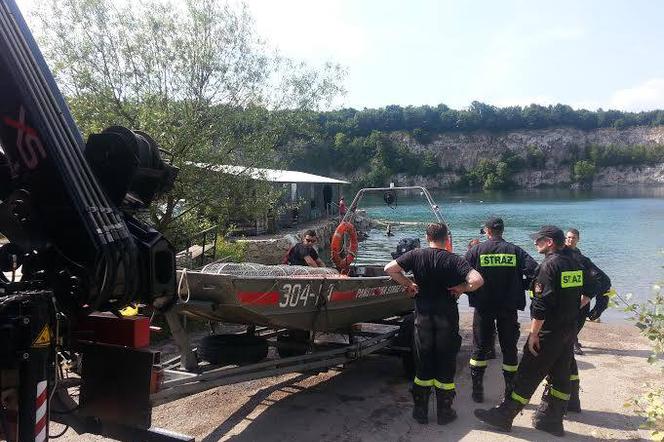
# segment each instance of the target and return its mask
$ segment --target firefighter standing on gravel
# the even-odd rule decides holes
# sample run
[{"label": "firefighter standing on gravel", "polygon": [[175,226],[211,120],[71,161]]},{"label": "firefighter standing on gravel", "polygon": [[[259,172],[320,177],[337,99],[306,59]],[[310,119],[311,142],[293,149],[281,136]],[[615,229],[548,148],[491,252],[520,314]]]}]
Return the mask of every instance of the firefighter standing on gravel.
[{"label": "firefighter standing on gravel", "polygon": [[465,257],[472,267],[481,274],[485,282],[481,289],[469,295],[469,304],[474,307],[473,324],[473,352],[470,361],[470,368],[472,380],[472,397],[475,402],[484,402],[483,376],[488,365],[489,354],[493,348],[493,338],[496,327],[503,357],[503,374],[505,382],[505,396],[510,395],[512,382],[518,366],[518,352],[517,347],[520,331],[517,310],[524,310],[526,303],[524,285],[524,278],[532,278],[537,267],[536,261],[521,248],[503,239],[504,223],[501,218],[493,217],[485,221],[484,228],[488,239],[470,249]]},{"label": "firefighter standing on gravel", "polygon": [[[591,272],[594,283],[593,290],[595,295],[595,305],[591,311],[589,302],[580,310],[577,325],[578,330],[577,335],[585,325],[586,319],[597,320],[608,307],[609,303],[609,295],[611,287],[611,281],[608,276],[577,248],[578,243],[580,240],[580,234],[578,230],[574,228],[570,228],[566,233],[566,247],[575,252],[586,267]],[[584,355],[577,338],[575,343],[574,350],[575,354]]]},{"label": "firefighter standing on gravel", "polygon": [[[595,307],[590,311],[590,302],[583,305],[579,312],[577,320],[577,334],[574,345],[574,354],[583,355],[580,344],[578,342],[578,336],[585,323],[587,318],[598,319],[608,306],[609,298],[607,294],[611,288],[611,281],[609,277],[587,257],[583,255],[577,247],[580,235],[578,229],[570,228],[566,234],[566,248],[570,250],[582,264],[587,272],[588,280],[584,285],[588,291],[585,295],[595,299]],[[581,412],[580,395],[580,378],[578,372],[578,368],[575,357],[573,358],[570,379],[571,388],[569,401],[567,410],[573,412]]]},{"label": "firefighter standing on gravel", "polygon": [[[455,392],[454,378],[456,369],[456,358],[461,342],[457,301],[460,294],[474,291],[484,283],[481,275],[476,271],[461,257],[445,250],[445,244],[448,234],[447,225],[437,223],[428,225],[426,232],[429,248],[411,250],[386,265],[385,270],[393,279],[406,288],[409,294],[415,297],[415,320],[414,343],[416,363],[416,374],[412,388],[414,403],[413,416],[416,421],[423,424],[428,422],[428,405],[432,386],[436,392],[437,414],[437,424],[444,425],[456,419],[456,412],[451,408]],[[404,275],[403,271],[413,271],[415,283]]]},{"label": "firefighter standing on gravel", "polygon": [[570,376],[573,353],[572,349],[577,329],[576,322],[580,306],[590,299],[581,299],[584,288],[584,270],[570,250],[565,249],[564,244],[565,239],[562,230],[554,226],[543,226],[538,232],[532,235],[538,252],[546,256],[538,269],[533,285],[534,296],[531,308],[532,316],[530,332],[515,379],[512,393],[496,407],[488,410],[476,409],[475,414],[479,419],[503,431],[510,431],[515,417],[523,409],[542,380],[548,375],[550,380],[548,394],[544,397],[532,419],[534,427],[558,436],[564,436],[563,420],[570,394]]}]

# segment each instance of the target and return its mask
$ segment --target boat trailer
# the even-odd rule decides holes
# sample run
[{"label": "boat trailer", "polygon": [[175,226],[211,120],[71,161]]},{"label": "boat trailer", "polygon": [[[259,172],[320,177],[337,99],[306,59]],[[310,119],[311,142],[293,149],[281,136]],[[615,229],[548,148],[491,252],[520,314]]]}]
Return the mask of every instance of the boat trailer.
[{"label": "boat trailer", "polygon": [[[162,363],[164,379],[160,390],[149,397],[153,406],[160,405],[216,387],[296,372],[321,372],[333,367],[343,366],[365,356],[378,353],[398,356],[402,358],[406,372],[410,375],[413,366],[412,350],[413,316],[409,314],[373,322],[356,324],[353,329],[344,334],[336,333],[321,333],[317,339],[311,339],[308,351],[304,354],[288,357],[280,357],[273,355],[264,361],[240,366],[220,366],[196,362],[196,349],[190,346],[186,332],[182,326],[171,328],[173,336],[181,351],[180,355]],[[236,335],[249,334],[266,339],[271,348],[279,347],[276,338],[286,330],[274,330],[266,328],[248,326],[246,331],[236,333]],[[169,317],[169,326],[179,319],[176,312]],[[339,342],[340,337],[346,338],[347,342]]]}]

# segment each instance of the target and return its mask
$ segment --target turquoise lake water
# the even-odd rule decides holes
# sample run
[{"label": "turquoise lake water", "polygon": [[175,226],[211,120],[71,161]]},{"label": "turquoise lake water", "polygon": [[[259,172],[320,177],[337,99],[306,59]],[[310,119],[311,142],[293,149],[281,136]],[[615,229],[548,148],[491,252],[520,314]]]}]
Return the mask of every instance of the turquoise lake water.
[{"label": "turquoise lake water", "polygon": [[[481,237],[479,229],[484,220],[494,214],[505,220],[505,239],[522,247],[538,261],[542,258],[536,251],[528,235],[544,224],[554,224],[564,229],[575,226],[581,233],[580,250],[609,275],[620,296],[632,293],[633,299],[642,301],[650,296],[653,284],[664,281],[664,188],[624,188],[576,192],[565,190],[551,190],[466,194],[451,192],[433,193],[433,197],[452,230],[454,251],[461,254],[466,252],[468,240]],[[371,217],[382,220],[417,223],[413,225],[395,225],[392,230],[395,236],[387,237],[384,231],[376,230],[370,232],[368,239],[360,243],[358,263],[383,262],[391,259],[390,252],[394,251],[399,240],[404,237],[418,237],[425,245],[424,236],[425,223],[432,221],[433,217],[422,196],[398,194],[396,207],[387,207],[380,196],[365,198],[359,208],[365,208]],[[617,318],[625,316],[620,310],[613,309],[604,314],[606,318]]]}]

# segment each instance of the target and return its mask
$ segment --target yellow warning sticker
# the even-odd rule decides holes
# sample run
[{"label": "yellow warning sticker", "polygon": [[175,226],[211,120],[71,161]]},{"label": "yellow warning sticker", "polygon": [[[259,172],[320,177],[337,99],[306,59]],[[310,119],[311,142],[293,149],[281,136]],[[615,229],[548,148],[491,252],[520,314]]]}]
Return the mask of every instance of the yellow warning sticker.
[{"label": "yellow warning sticker", "polygon": [[45,347],[50,345],[51,339],[51,333],[48,325],[44,325],[43,329],[41,331],[34,341],[32,345],[33,348]]},{"label": "yellow warning sticker", "polygon": [[129,317],[136,316],[138,313],[138,308],[139,307],[130,305],[120,310],[121,315],[124,317]]}]

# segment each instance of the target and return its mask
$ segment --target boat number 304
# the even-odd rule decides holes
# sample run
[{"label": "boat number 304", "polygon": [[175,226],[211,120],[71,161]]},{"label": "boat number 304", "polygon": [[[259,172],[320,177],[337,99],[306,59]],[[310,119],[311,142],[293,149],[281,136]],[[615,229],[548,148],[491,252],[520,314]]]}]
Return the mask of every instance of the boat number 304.
[{"label": "boat number 304", "polygon": [[279,306],[282,307],[290,307],[307,306],[308,303],[315,303],[317,295],[311,288],[309,284],[284,284],[280,290],[281,296]]}]

